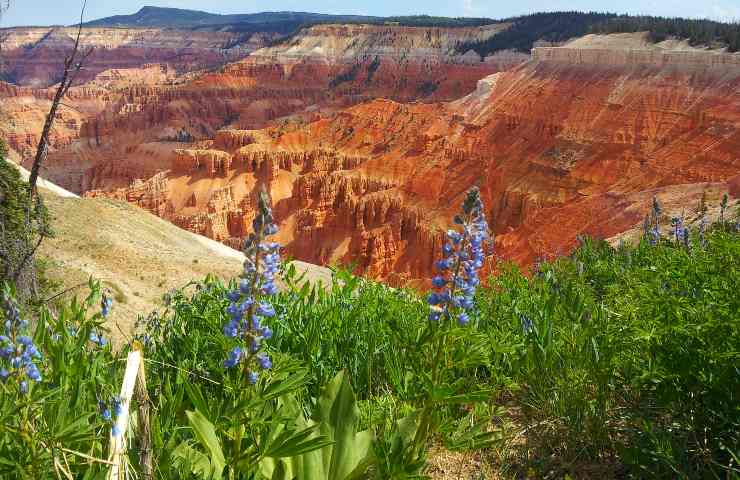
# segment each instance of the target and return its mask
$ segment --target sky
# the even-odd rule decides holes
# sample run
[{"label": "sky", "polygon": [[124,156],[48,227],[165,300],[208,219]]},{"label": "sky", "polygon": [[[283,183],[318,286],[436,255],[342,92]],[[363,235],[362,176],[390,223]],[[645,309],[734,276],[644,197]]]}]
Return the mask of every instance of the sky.
[{"label": "sky", "polygon": [[[352,14],[383,16],[421,14],[458,17],[465,16],[501,18],[539,11],[572,10],[613,11],[620,13],[642,14],[696,18],[708,18],[724,21],[740,21],[740,0],[617,0],[484,0],[253,0],[131,0],[89,0],[85,17],[89,20],[117,14],[132,14],[145,5],[203,10],[215,13],[252,13],[266,11],[305,11],[321,13]],[[72,24],[78,20],[82,0],[0,0],[0,4],[10,1],[10,7],[0,20],[0,26]]]}]

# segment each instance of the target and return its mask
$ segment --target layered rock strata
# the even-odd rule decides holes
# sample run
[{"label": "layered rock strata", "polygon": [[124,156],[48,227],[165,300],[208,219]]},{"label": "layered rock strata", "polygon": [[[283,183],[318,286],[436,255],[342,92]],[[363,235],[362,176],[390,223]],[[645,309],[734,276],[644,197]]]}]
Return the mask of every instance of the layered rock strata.
[{"label": "layered rock strata", "polygon": [[[483,194],[490,223],[497,234],[496,249],[499,256],[525,265],[546,256],[567,253],[580,233],[606,238],[639,224],[654,194],[667,198],[691,191],[689,209],[702,185],[714,192],[739,180],[740,168],[740,76],[732,55],[709,53],[711,60],[662,53],[656,63],[650,55],[617,51],[604,54],[595,48],[573,54],[571,48],[536,50],[530,63],[484,78],[470,96],[445,104],[406,104],[381,99],[351,107],[309,122],[277,126],[257,131],[217,133],[212,152],[231,155],[231,169],[205,197],[181,207],[173,201],[175,222],[237,245],[254,211],[254,192],[263,185],[271,192],[281,227],[281,239],[289,254],[314,263],[353,263],[359,272],[397,284],[428,278],[445,239],[443,233],[467,188],[478,186]],[[169,179],[181,179],[184,173],[169,171]]]}]

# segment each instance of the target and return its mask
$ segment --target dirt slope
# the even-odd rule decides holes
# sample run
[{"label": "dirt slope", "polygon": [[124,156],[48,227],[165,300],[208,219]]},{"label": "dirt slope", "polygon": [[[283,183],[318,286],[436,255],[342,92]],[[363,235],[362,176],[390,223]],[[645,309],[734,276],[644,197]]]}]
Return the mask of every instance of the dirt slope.
[{"label": "dirt slope", "polygon": [[[115,300],[110,326],[114,340],[120,340],[130,333],[139,314],[144,314],[162,307],[162,296],[171,289],[181,287],[189,281],[203,279],[209,272],[227,280],[241,273],[242,254],[214,241],[183,230],[141,209],[122,202],[106,199],[63,198],[47,192],[45,201],[54,219],[53,224],[56,237],[43,243],[41,255],[51,261],[50,276],[63,284],[61,290],[83,283],[91,276],[102,281],[114,296]],[[330,270],[297,261],[298,271],[307,271],[307,277],[312,281],[322,281],[326,284],[330,279]],[[68,293],[82,296],[86,293],[83,287]]]}]

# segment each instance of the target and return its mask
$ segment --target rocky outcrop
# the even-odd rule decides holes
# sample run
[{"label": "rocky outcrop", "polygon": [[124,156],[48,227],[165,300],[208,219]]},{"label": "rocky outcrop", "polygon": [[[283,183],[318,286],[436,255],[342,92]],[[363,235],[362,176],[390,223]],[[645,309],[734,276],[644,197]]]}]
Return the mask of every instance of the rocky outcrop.
[{"label": "rocky outcrop", "polygon": [[558,62],[579,65],[600,65],[604,66],[643,65],[658,67],[666,67],[723,68],[740,68],[740,54],[693,50],[695,51],[664,51],[656,49],[642,49],[638,50],[630,49],[621,50],[613,49],[598,49],[594,48],[586,49],[559,47],[538,47],[532,49],[532,58],[539,61]]},{"label": "rocky outcrop", "polygon": [[173,168],[176,172],[180,173],[189,174],[201,170],[205,172],[207,176],[225,176],[231,167],[232,161],[232,157],[229,153],[218,150],[203,150],[179,149],[175,151],[176,156],[174,161]]},{"label": "rocky outcrop", "polygon": [[[358,272],[399,285],[427,280],[444,243],[444,232],[470,186],[481,188],[499,256],[526,265],[542,257],[568,252],[579,233],[607,238],[639,224],[653,194],[669,195],[690,185],[736,185],[740,170],[740,69],[722,53],[658,51],[645,55],[637,49],[584,47],[537,48],[529,62],[504,69],[456,57],[451,50],[457,39],[425,28],[397,38],[392,27],[375,29],[319,27],[285,45],[266,49],[221,71],[188,78],[178,84],[130,85],[119,88],[106,109],[85,121],[70,147],[49,157],[49,176],[59,175],[96,195],[115,196],[145,208],[180,226],[238,247],[254,219],[256,191],[268,189],[281,230],[278,237],[290,256],[315,263],[355,264]],[[405,49],[426,48],[430,61],[400,60]],[[417,91],[428,74],[441,81],[433,96]],[[75,154],[83,171],[80,182],[70,172]],[[453,102],[404,102],[409,99],[445,99],[457,91]],[[333,31],[335,44],[323,38]]]},{"label": "rocky outcrop", "polygon": [[[92,53],[85,59],[85,68],[80,75],[80,81],[90,80],[99,73],[112,68],[122,69],[160,63],[169,65],[181,72],[214,67],[246,56],[251,52],[265,45],[275,34],[264,34],[246,35],[237,32],[219,31],[198,31],[155,28],[83,28],[79,43],[85,49],[92,48]],[[63,61],[73,46],[78,29],[69,27],[18,27],[0,30],[0,34],[4,39],[3,56],[6,77],[18,84],[45,87],[58,81]]]}]

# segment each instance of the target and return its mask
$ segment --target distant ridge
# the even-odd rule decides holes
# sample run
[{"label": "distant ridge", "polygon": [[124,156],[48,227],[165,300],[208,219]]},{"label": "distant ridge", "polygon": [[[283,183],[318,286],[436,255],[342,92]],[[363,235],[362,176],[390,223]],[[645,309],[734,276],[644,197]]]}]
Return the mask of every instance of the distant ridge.
[{"label": "distant ridge", "polygon": [[221,26],[245,23],[259,23],[296,22],[303,23],[321,21],[355,21],[360,20],[377,21],[379,17],[343,15],[334,15],[300,12],[265,12],[250,14],[235,14],[225,15],[186,9],[145,6],[135,13],[130,15],[118,15],[95,20],[83,24],[92,27],[110,26],[131,27],[135,26],[144,27],[180,27]]},{"label": "distant ridge", "polygon": [[338,15],[303,12],[280,11],[245,14],[217,14],[194,10],[145,6],[132,15],[117,15],[86,22],[83,26],[92,27],[159,27],[182,28],[212,28],[216,27],[241,29],[240,26],[267,25],[290,25],[297,26],[324,23],[369,23],[373,24],[396,23],[401,25],[467,27],[496,23],[496,21],[488,18],[454,18],[425,16],[385,17],[354,15]]},{"label": "distant ridge", "polygon": [[740,51],[740,22],[719,22],[707,20],[624,15],[609,13],[570,11],[543,12],[504,19],[435,17],[425,15],[390,17],[351,15],[338,15],[288,11],[222,15],[203,11],[146,6],[131,15],[118,15],[90,21],[83,25],[90,27],[148,27],[228,31],[246,34],[261,32],[278,34],[283,40],[292,36],[302,28],[325,23],[391,25],[426,27],[476,27],[500,23],[507,23],[510,27],[500,34],[478,41],[464,43],[457,47],[459,54],[472,50],[484,57],[500,50],[515,50],[528,53],[537,41],[558,43],[590,33],[648,32],[651,41],[656,42],[671,38],[686,39],[692,45],[700,45],[712,48],[725,48],[730,52]]}]

